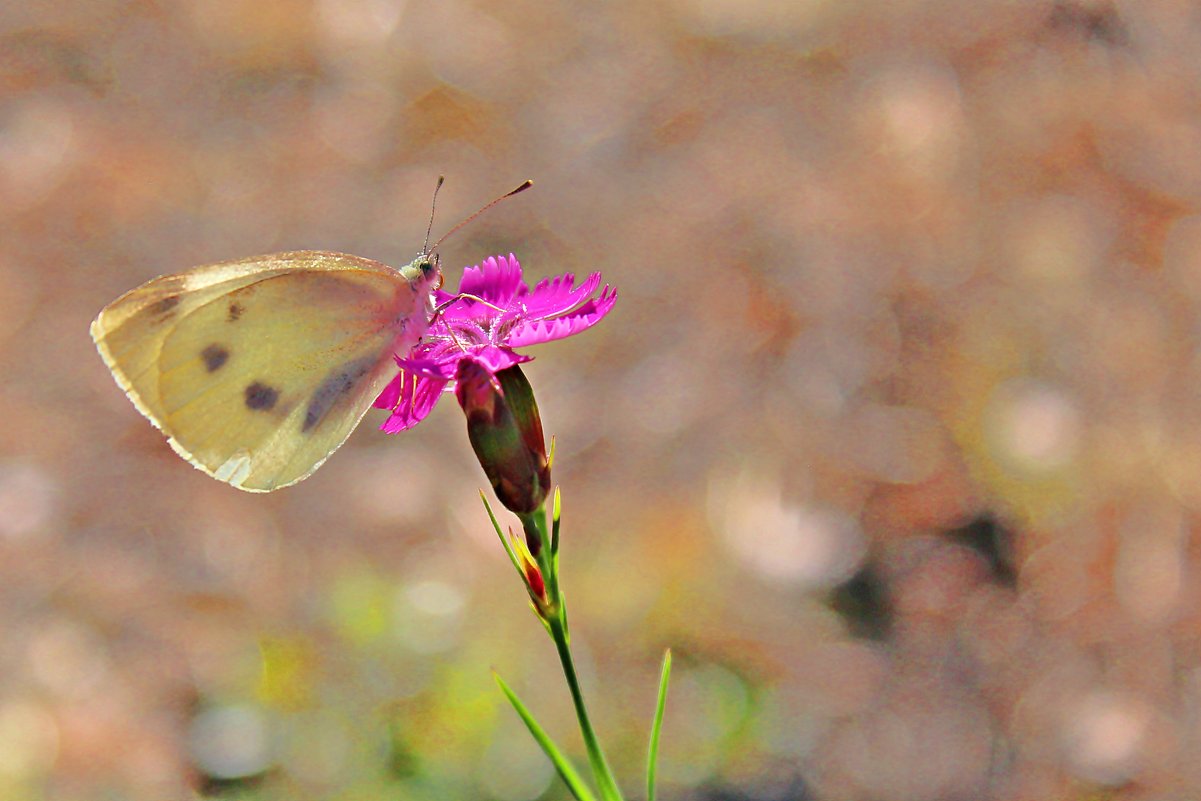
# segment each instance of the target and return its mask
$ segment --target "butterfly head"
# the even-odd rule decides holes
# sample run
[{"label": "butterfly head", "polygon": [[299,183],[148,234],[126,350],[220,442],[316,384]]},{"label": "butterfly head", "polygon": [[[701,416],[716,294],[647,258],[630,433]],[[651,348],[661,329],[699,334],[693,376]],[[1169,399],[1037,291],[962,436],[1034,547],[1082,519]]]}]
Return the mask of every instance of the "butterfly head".
[{"label": "butterfly head", "polygon": [[408,265],[400,270],[403,276],[410,284],[423,288],[427,287],[434,290],[438,289],[442,286],[443,276],[440,267],[440,258],[438,254],[425,253],[423,252]]}]

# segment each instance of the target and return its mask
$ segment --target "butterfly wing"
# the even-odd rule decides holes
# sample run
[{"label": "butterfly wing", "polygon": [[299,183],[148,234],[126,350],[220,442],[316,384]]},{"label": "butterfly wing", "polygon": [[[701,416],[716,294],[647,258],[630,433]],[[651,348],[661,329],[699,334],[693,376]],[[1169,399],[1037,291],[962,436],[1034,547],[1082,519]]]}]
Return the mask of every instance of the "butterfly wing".
[{"label": "butterfly wing", "polygon": [[197,268],[181,275],[159,278],[129,293],[103,310],[91,327],[94,340],[117,381],[141,412],[165,433],[174,449],[204,472],[247,491],[268,491],[295,483],[312,473],[347,437],[396,370],[392,355],[411,346],[429,324],[429,290],[383,264],[352,256],[311,251],[274,255]]}]

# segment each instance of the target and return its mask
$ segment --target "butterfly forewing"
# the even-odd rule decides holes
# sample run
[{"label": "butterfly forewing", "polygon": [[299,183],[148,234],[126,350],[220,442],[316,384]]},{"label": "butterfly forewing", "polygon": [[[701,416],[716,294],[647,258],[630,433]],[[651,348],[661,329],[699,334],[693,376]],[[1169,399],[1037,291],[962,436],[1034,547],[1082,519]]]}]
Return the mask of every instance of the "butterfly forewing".
[{"label": "butterfly forewing", "polygon": [[161,417],[156,391],[152,385],[163,340],[178,322],[191,311],[241,287],[281,274],[286,271],[265,269],[230,277],[220,282],[196,281],[200,286],[192,287],[194,273],[205,277],[204,272],[224,265],[215,265],[211,268],[199,268],[191,273],[158,278],[127,293],[104,309],[92,324],[91,333],[103,358],[121,387],[129,394],[135,405],[157,425]]},{"label": "butterfly forewing", "polygon": [[[152,282],[106,308],[92,328],[105,360],[138,407],[169,436],[172,446],[197,467],[230,484],[250,491],[266,491],[297,482],[315,470],[346,438],[396,370],[392,354],[413,344],[427,326],[427,301],[398,272],[372,261],[338,254],[300,253],[209,267]],[[223,270],[225,278],[210,283],[202,279]]]}]

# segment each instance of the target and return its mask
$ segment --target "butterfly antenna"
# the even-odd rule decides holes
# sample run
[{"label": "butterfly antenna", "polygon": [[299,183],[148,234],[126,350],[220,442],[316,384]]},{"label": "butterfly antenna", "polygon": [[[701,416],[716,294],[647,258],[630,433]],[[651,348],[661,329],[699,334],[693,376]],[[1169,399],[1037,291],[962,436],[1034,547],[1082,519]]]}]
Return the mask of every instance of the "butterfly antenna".
[{"label": "butterfly antenna", "polygon": [[524,191],[532,186],[532,180],[527,180],[519,186],[507,193],[495,199],[453,227],[439,238],[431,248],[427,248],[427,253],[438,248],[443,241],[450,236],[502,201],[517,194]]},{"label": "butterfly antenna", "polygon": [[429,240],[432,229],[436,207],[436,201],[438,193],[443,184],[445,179],[445,175],[440,175],[435,188],[431,204],[431,213],[428,227],[423,246],[423,254],[428,254],[430,251],[429,244]]}]

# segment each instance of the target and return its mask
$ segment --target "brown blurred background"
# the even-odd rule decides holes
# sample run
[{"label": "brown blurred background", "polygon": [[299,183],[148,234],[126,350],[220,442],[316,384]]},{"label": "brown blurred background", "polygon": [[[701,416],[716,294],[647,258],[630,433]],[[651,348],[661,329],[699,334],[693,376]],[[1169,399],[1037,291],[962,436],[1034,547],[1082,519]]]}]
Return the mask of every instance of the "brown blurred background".
[{"label": "brown blurred background", "polygon": [[616,311],[587,335],[538,349],[528,371],[559,449],[555,477],[565,490],[564,568],[577,648],[598,725],[631,799],[639,798],[644,744],[663,647],[678,655],[663,744],[661,797],[688,801],[1170,799],[1201,798],[1201,357],[1201,10],[1191,1],[679,0],[651,3],[352,0],[46,0],[0,5],[0,799],[40,799],[566,799],[566,793],[491,681],[496,668],[574,755],[582,752],[553,653],[489,528],[475,491],[485,483],[452,402],[407,435],[383,436],[377,411],[314,478],[268,497],[237,493],[180,462],[116,388],[88,339],[87,324],[105,303],[154,274],[281,249],[333,248],[401,265],[418,251],[437,174],[448,176],[434,233],[529,176],[537,187],[491,212],[442,247],[447,271],[513,250],[531,277],[598,270],[622,292]]}]

